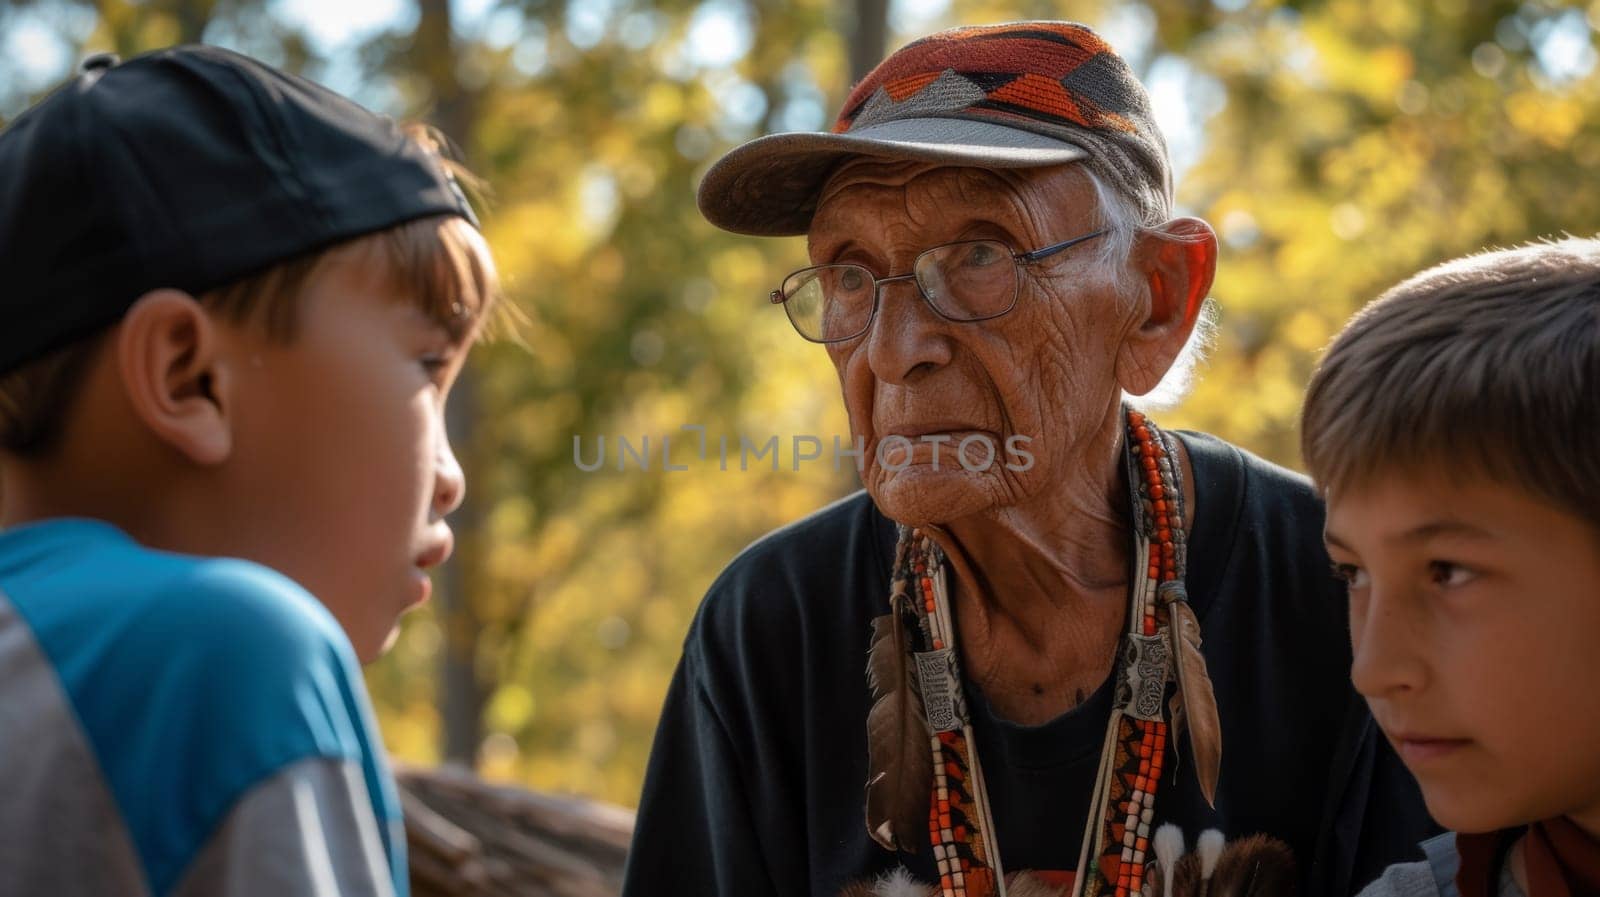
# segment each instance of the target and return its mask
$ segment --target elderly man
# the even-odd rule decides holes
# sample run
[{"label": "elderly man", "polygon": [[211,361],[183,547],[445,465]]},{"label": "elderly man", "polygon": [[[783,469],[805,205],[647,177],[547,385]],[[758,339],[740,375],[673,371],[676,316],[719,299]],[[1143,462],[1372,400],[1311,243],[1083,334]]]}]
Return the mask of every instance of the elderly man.
[{"label": "elderly man", "polygon": [[711,588],[688,637],[653,748],[625,890],[630,897],[879,894],[1137,894],[1204,829],[1277,838],[1223,846],[1209,833],[1175,877],[1215,876],[1211,893],[1279,894],[1264,882],[1298,876],[1301,894],[1344,897],[1430,833],[1418,796],[1349,687],[1343,596],[1320,545],[1322,511],[1304,480],[1204,434],[1166,433],[1123,401],[1156,388],[1190,343],[1213,277],[1217,241],[1204,221],[1171,217],[1170,164],[1145,93],[1123,61],[1086,27],[1038,22],[943,32],[900,49],[855,88],[831,134],[776,134],[734,149],[705,176],[699,204],[712,223],[743,234],[807,234],[812,265],[792,273],[773,294],[801,336],[824,345],[837,369],[854,434],[864,440],[865,490],[763,539],[737,558]]}]

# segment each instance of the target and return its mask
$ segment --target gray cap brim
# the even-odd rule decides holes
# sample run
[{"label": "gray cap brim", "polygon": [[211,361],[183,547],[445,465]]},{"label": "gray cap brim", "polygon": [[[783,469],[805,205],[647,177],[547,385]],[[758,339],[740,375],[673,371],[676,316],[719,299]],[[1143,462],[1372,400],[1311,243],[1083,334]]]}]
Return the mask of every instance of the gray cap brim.
[{"label": "gray cap brim", "polygon": [[705,218],[717,227],[736,233],[766,236],[799,235],[807,232],[823,186],[839,164],[851,156],[865,156],[994,168],[1031,168],[1076,162],[1090,154],[1081,147],[1052,137],[991,122],[950,118],[908,118],[866,127],[847,133],[797,132],[765,136],[736,147],[716,162],[703,178],[698,191],[698,205]]}]

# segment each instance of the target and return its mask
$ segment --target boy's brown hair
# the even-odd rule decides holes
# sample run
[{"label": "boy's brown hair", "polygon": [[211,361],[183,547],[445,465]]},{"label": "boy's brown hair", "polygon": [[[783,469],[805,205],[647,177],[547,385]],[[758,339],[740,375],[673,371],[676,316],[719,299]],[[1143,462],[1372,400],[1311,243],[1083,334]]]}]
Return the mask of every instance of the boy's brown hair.
[{"label": "boy's brown hair", "polygon": [[1600,239],[1568,239],[1467,256],[1429,269],[1392,288],[1359,312],[1335,339],[1309,385],[1302,417],[1302,454],[1309,471],[1323,493],[1360,485],[1384,471],[1480,474],[1523,489],[1600,527]]},{"label": "boy's brown hair", "polygon": [[[230,323],[259,325],[271,337],[285,343],[293,339],[298,319],[299,299],[308,281],[326,260],[339,253],[366,252],[386,271],[401,298],[412,301],[457,339],[465,339],[497,306],[498,286],[481,237],[469,223],[457,216],[433,216],[407,222],[327,249],[299,256],[200,296],[200,301]],[[20,457],[39,457],[50,453],[58,439],[90,362],[105,341],[106,331],[69,345],[0,378],[0,452]]]}]

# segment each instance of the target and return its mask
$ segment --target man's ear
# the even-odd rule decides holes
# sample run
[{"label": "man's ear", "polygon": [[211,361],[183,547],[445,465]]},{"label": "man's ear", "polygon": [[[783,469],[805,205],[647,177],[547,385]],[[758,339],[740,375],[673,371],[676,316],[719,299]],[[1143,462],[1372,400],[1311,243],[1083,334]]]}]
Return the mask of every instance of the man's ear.
[{"label": "man's ear", "polygon": [[231,453],[232,433],[225,400],[230,384],[219,359],[222,337],[207,312],[193,296],[175,289],[158,289],[141,296],[123,317],[116,338],[117,365],[132,411],[157,437],[197,465],[208,466],[222,463]]},{"label": "man's ear", "polygon": [[1130,265],[1143,281],[1139,306],[1140,319],[1126,336],[1118,354],[1116,375],[1121,387],[1132,395],[1143,395],[1153,390],[1178,358],[1195,327],[1214,278],[1218,247],[1216,235],[1207,223],[1197,218],[1178,218],[1154,230],[1141,232],[1132,249]]}]

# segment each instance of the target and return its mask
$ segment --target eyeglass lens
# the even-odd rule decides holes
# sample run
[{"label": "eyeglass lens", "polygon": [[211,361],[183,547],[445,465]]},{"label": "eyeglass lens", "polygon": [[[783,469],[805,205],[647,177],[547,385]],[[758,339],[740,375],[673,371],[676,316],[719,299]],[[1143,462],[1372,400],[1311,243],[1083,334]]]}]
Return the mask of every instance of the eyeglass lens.
[{"label": "eyeglass lens", "polygon": [[[924,297],[941,316],[958,321],[981,320],[1006,313],[1015,301],[1018,285],[1017,267],[1008,248],[997,241],[970,241],[935,247],[919,254],[912,271]],[[809,339],[827,343],[859,336],[869,326],[876,299],[877,283],[871,271],[861,265],[841,264],[807,268],[790,275],[782,286],[785,310],[799,333]]]}]

